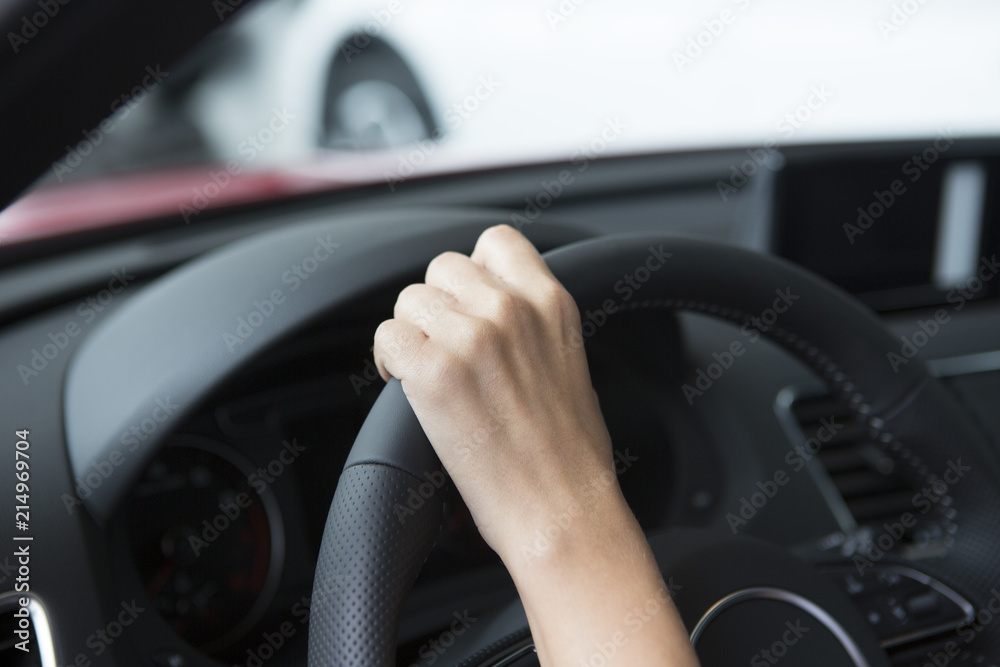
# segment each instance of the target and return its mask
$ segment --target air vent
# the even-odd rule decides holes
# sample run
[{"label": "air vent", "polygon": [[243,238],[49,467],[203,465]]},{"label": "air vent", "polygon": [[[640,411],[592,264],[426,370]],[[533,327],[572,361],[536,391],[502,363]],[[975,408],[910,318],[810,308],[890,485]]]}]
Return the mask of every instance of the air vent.
[{"label": "air vent", "polygon": [[[856,605],[886,649],[893,667],[924,667],[932,657],[941,654],[948,661],[958,659],[941,652],[950,640],[955,645],[956,628],[973,619],[973,606],[953,590],[914,569],[881,563],[871,566],[862,578],[851,555],[868,555],[891,528],[904,530],[903,537],[889,540],[894,554],[913,561],[940,553],[943,534],[937,508],[924,514],[913,500],[921,491],[901,474],[894,460],[887,456],[872,439],[868,427],[858,421],[843,402],[827,394],[796,398],[791,404],[791,413],[798,425],[804,443],[811,437],[821,442],[830,431],[834,431],[817,453],[815,459],[822,469],[817,471],[817,479],[829,480],[826,495],[832,506],[842,499],[842,533],[828,543],[840,553],[842,565],[828,564],[823,568]],[[917,520],[908,528],[904,527],[901,518],[907,513]],[[975,654],[963,648],[962,660],[975,659]]]},{"label": "air vent", "polygon": [[935,511],[923,515],[914,503],[914,496],[921,491],[901,475],[894,460],[885,454],[871,438],[868,427],[858,421],[842,401],[826,394],[795,399],[790,407],[805,440],[824,435],[832,429],[824,429],[824,423],[842,425],[818,452],[817,458],[857,527],[857,533],[876,537],[886,530],[884,526],[897,524],[906,512],[916,517],[916,522],[897,543],[906,556],[917,557],[935,552],[943,533]]},{"label": "air vent", "polygon": [[[0,664],[10,667],[56,667],[56,660],[48,620],[43,606],[35,596],[26,593],[8,592],[0,595]],[[21,602],[22,598],[28,600],[25,617]]]}]

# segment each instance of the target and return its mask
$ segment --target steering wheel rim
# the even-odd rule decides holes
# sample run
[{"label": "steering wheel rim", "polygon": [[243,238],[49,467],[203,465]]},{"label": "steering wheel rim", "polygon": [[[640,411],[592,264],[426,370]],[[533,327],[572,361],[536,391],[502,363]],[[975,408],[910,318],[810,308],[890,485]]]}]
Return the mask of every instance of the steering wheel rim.
[{"label": "steering wheel rim", "polygon": [[[996,460],[964,411],[918,358],[892,364],[889,354],[900,354],[898,340],[886,331],[875,315],[839,289],[788,262],[735,247],[687,237],[631,234],[580,241],[545,254],[546,262],[576,300],[586,323],[591,313],[650,308],[686,310],[718,317],[742,326],[783,299],[785,308],[775,324],[761,333],[810,366],[871,430],[872,437],[910,480],[924,486],[935,483],[954,463],[968,469],[959,483],[950,485],[945,497],[951,508],[948,548],[942,556],[922,563],[921,569],[961,592],[980,608],[1000,577],[1000,563],[992,558],[1000,544],[1000,526],[992,519],[990,507],[1000,507]],[[397,381],[387,385],[362,428],[338,484],[323,539],[314,585],[309,642],[310,667],[338,664],[392,665],[401,606],[440,529],[443,473]],[[979,634],[985,651],[997,650],[999,631],[985,626]]]}]

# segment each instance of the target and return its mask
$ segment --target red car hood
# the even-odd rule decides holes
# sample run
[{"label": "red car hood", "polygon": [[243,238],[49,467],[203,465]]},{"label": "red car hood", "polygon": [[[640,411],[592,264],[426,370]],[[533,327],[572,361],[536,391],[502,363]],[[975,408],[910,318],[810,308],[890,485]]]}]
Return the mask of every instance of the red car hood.
[{"label": "red car hood", "polygon": [[[0,243],[8,244],[163,217],[181,215],[187,223],[197,222],[202,211],[236,205],[244,205],[306,193],[382,183],[389,185],[408,178],[398,176],[399,156],[384,154],[358,154],[333,157],[305,165],[256,171],[227,172],[225,165],[203,166],[119,176],[62,184],[46,184],[35,188],[0,213]],[[424,164],[412,178],[458,171],[479,166],[440,151],[433,164]]]}]

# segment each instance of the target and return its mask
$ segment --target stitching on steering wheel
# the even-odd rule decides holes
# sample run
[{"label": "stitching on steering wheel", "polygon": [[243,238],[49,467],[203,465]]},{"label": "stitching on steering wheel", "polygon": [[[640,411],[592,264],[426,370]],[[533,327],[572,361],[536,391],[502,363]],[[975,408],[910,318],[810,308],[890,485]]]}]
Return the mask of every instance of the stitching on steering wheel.
[{"label": "stitching on steering wheel", "polygon": [[[876,417],[866,417],[872,410],[861,394],[832,360],[815,345],[776,325],[762,335],[777,339],[815,370],[842,395],[849,395],[848,407],[875,432],[877,445],[892,458],[902,458],[929,486],[934,483],[927,466],[914,452],[885,428],[883,420]],[[685,310],[698,311],[742,325],[749,321],[749,315],[737,309],[703,301],[655,298],[625,304],[623,310],[654,309]],[[958,530],[958,525],[954,520],[958,514],[951,496],[946,493],[941,498],[940,504],[943,509],[939,514],[945,525],[945,548],[950,549],[954,544],[954,536]]]}]

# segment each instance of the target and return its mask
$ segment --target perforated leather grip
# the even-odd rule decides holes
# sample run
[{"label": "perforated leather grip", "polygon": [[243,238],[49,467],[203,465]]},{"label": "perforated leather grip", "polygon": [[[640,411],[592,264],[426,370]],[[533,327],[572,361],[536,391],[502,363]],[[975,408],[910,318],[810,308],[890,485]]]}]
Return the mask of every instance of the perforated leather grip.
[{"label": "perforated leather grip", "polygon": [[439,532],[442,515],[444,474],[440,472],[419,478],[408,472],[379,463],[360,463],[344,470],[340,478],[325,529],[315,576],[311,607],[308,662],[311,667],[353,666],[388,667],[395,664],[395,647],[402,605]]}]

